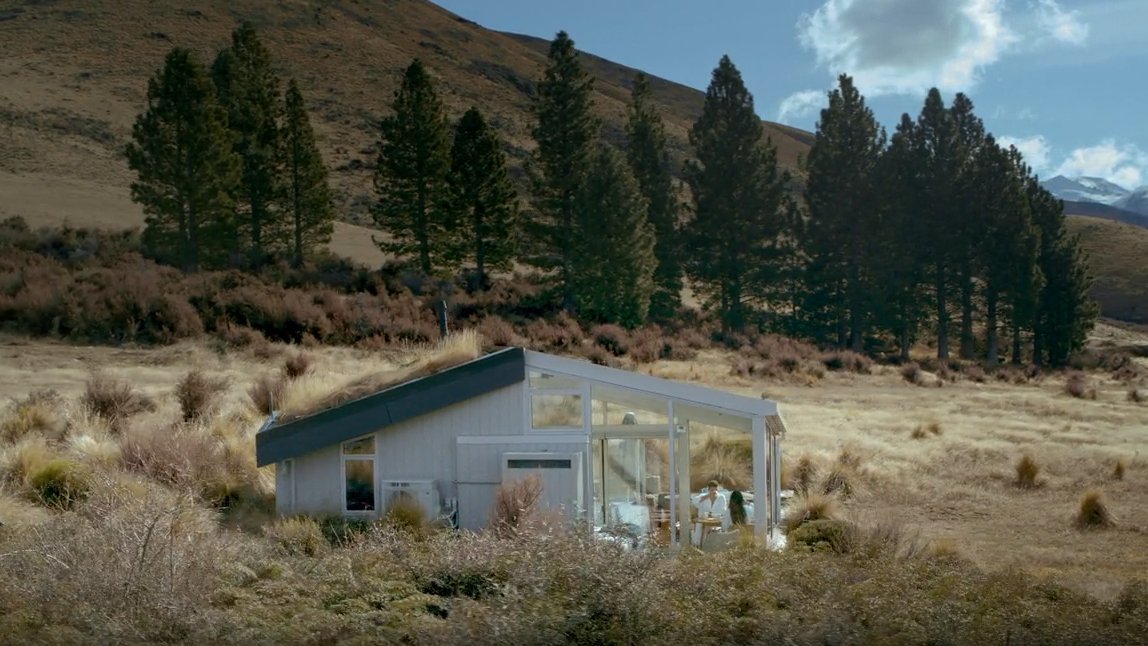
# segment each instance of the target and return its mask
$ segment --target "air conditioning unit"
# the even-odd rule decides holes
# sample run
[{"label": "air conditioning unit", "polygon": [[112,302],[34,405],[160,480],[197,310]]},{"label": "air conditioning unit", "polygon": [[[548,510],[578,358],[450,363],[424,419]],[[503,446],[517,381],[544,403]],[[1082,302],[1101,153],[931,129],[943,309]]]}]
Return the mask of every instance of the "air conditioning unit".
[{"label": "air conditioning unit", "polygon": [[524,479],[534,474],[540,478],[543,489],[538,504],[539,508],[565,512],[571,518],[584,508],[583,487],[582,453],[578,452],[510,452],[502,454],[502,482],[505,484]]},{"label": "air conditioning unit", "polygon": [[384,515],[388,512],[393,502],[403,496],[408,496],[418,503],[421,507],[427,520],[433,520],[439,516],[441,509],[439,492],[434,479],[418,479],[416,480],[384,480],[381,484],[382,501],[383,505],[381,509]]}]

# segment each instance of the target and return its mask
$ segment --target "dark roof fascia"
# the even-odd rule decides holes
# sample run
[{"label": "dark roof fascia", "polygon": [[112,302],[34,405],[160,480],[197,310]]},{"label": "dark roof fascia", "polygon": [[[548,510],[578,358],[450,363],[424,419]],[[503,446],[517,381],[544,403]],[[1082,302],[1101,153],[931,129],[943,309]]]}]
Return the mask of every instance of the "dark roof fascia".
[{"label": "dark roof fascia", "polygon": [[399,384],[378,392],[305,417],[278,425],[273,421],[255,436],[257,463],[260,467],[315,451],[467,400],[524,381],[526,377],[525,352],[521,347],[512,347],[478,358],[431,375]]}]

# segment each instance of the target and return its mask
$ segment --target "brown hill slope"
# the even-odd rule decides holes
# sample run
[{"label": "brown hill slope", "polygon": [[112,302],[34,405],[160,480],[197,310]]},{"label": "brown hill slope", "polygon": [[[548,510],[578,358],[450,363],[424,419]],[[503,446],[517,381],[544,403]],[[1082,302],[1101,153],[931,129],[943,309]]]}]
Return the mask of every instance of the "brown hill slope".
[{"label": "brown hill slope", "polygon": [[[0,10],[0,162],[0,215],[24,214],[33,224],[138,225],[143,217],[127,196],[131,176],[121,154],[133,121],[145,104],[146,83],[172,46],[190,47],[209,63],[242,19],[255,23],[284,77],[296,76],[309,104],[325,156],[332,169],[343,221],[364,224],[372,197],[371,171],[378,120],[387,113],[400,70],[419,55],[434,73],[450,115],[457,118],[472,104],[485,111],[505,139],[517,164],[530,150],[530,92],[543,67],[547,41],[490,31],[423,0],[291,0],[273,3],[250,0],[176,3],[145,0],[16,0]],[[588,57],[590,70],[598,76],[596,103],[609,139],[620,134],[634,70],[596,57]],[[672,148],[679,160],[686,152],[686,131],[701,108],[701,92],[656,78],[652,84],[655,97],[663,104]],[[809,134],[767,123],[785,164],[791,166],[807,147]],[[339,235],[360,247],[347,252],[364,261],[377,260],[366,231],[341,226]]]},{"label": "brown hill slope", "polygon": [[1110,220],[1095,217],[1071,215],[1067,218],[1068,230],[1074,234],[1079,234],[1082,246],[1088,252],[1091,272],[1096,278],[1091,295],[1100,303],[1102,316],[1133,322],[1148,323],[1148,263],[1144,263],[1148,255],[1148,229]]}]

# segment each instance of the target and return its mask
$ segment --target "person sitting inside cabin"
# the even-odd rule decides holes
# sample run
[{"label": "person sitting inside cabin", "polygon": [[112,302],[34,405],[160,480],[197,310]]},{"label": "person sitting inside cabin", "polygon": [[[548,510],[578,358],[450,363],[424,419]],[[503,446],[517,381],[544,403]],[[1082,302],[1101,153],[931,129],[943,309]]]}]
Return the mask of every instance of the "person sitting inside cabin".
[{"label": "person sitting inside cabin", "polygon": [[734,490],[730,496],[728,508],[729,521],[731,526],[736,527],[747,525],[747,513],[742,492],[738,490]]},{"label": "person sitting inside cabin", "polygon": [[[727,507],[725,495],[718,492],[719,483],[715,480],[710,480],[707,484],[707,491],[699,501],[697,505],[699,521],[703,519],[721,519],[723,526]],[[703,523],[697,522],[694,527],[693,538],[694,544],[700,546],[704,538]]]}]

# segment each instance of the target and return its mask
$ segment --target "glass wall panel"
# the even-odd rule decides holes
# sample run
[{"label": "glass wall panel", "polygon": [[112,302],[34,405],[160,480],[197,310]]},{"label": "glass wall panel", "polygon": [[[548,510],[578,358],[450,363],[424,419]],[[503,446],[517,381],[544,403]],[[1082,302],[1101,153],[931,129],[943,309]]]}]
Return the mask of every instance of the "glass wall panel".
[{"label": "glass wall panel", "polygon": [[582,397],[578,395],[566,394],[533,394],[531,398],[532,416],[532,427],[536,429],[543,428],[582,428]]},{"label": "glass wall panel", "polygon": [[346,511],[373,511],[375,508],[374,459],[351,459],[344,462],[345,476]]}]

